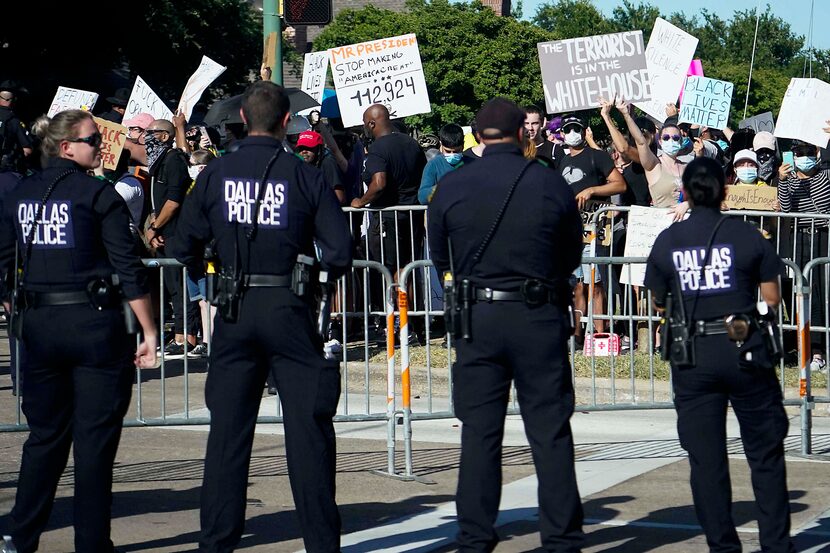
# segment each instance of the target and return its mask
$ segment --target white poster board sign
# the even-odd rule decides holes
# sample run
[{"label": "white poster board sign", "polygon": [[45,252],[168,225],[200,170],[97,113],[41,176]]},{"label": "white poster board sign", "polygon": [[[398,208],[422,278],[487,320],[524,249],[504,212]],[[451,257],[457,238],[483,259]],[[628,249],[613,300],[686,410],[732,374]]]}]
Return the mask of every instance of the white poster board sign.
[{"label": "white poster board sign", "polygon": [[765,112],[748,118],[747,118],[739,122],[738,129],[749,128],[753,129],[756,133],[765,131],[767,132],[774,133],[775,129],[775,125],[772,112]]},{"label": "white poster board sign", "polygon": [[779,114],[774,133],[776,137],[798,139],[820,147],[826,147],[830,136],[822,130],[827,126],[826,122],[830,117],[830,85],[818,79],[800,78],[792,78],[785,94]]},{"label": "white poster board sign", "polygon": [[185,114],[186,120],[190,120],[192,113],[194,107],[210,84],[224,72],[226,68],[208,57],[203,55],[202,59],[199,66],[189,79],[184,89],[179,102],[177,110]]},{"label": "white poster board sign", "polygon": [[157,119],[165,119],[172,122],[173,113],[141,77],[137,76],[136,80],[126,107],[123,120],[126,121],[141,113],[148,113],[152,115]]},{"label": "white poster board sign", "polygon": [[662,123],[667,117],[665,110],[666,104],[676,102],[685,81],[688,69],[692,60],[698,44],[698,39],[663,19],[658,17],[655,22],[645,53],[649,78],[651,82],[651,101],[635,102],[636,106]]},{"label": "white poster board sign", "polygon": [[88,111],[92,110],[96,103],[99,95],[97,93],[82,90],[59,86],[55,96],[46,115],[50,118],[60,112],[72,109],[80,109]]},{"label": "white poster board sign", "polygon": [[304,63],[301,90],[305,92],[322,106],[324,90],[328,73],[329,61],[329,56],[328,51],[306,53],[304,57]]},{"label": "white poster board sign", "polygon": [[330,49],[329,56],[338,101],[344,127],[362,125],[363,112],[372,104],[382,104],[387,107],[392,118],[399,118],[431,111],[428,93],[416,36],[410,34]]},{"label": "white poster board sign", "polygon": [[[648,257],[658,235],[672,224],[675,212],[671,209],[636,206],[631,206],[628,217],[628,223],[624,253],[624,257]],[[646,268],[645,264],[631,264],[623,267],[620,280],[620,284],[629,284],[643,287]]]},{"label": "white poster board sign", "polygon": [[729,113],[735,84],[728,82],[701,76],[689,76],[686,81],[683,99],[680,106],[679,119],[680,124],[685,122],[715,129],[724,129],[728,125]]}]

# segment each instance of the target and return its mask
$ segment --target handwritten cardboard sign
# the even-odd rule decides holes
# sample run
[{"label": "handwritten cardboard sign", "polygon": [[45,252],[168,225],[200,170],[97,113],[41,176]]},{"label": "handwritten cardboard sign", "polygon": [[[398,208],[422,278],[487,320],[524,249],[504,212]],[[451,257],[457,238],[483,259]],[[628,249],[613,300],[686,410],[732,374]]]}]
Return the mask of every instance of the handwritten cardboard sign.
[{"label": "handwritten cardboard sign", "polygon": [[114,170],[118,164],[124,145],[124,141],[127,135],[127,128],[122,125],[96,117],[94,117],[94,121],[98,129],[102,136],[102,140],[101,152],[103,165],[105,170]]},{"label": "handwritten cardboard sign", "polygon": [[765,131],[767,132],[774,133],[775,129],[775,125],[772,112],[764,112],[764,113],[751,117],[745,119],[739,122],[739,128],[752,128],[756,133]]},{"label": "handwritten cardboard sign", "polygon": [[611,100],[616,96],[634,102],[649,100],[652,96],[651,86],[647,68],[642,30],[547,42],[537,44],[547,111],[553,113],[582,110],[598,107],[600,98]]},{"label": "handwritten cardboard sign", "polygon": [[723,129],[728,125],[729,113],[734,87],[733,83],[699,76],[689,76],[686,81],[684,89],[684,97],[680,107],[679,122],[686,122],[716,129]]},{"label": "handwritten cardboard sign", "polygon": [[60,112],[72,109],[79,109],[91,111],[95,105],[99,96],[97,93],[82,90],[59,86],[55,96],[46,115],[50,118]]},{"label": "handwritten cardboard sign", "polygon": [[774,211],[773,205],[777,198],[777,188],[769,186],[743,185],[733,185],[727,186],[726,193],[726,204],[729,209],[735,209],[765,211]]},{"label": "handwritten cardboard sign", "polygon": [[210,84],[224,72],[226,68],[208,57],[203,55],[202,59],[199,66],[189,79],[183,91],[177,108],[179,112],[184,113],[186,120],[190,120],[192,113],[194,107]]},{"label": "handwritten cardboard sign", "polygon": [[682,89],[699,40],[664,19],[657,17],[645,53],[652,94],[651,100],[636,102],[635,105],[662,123],[667,117],[665,109],[667,103],[676,103],[679,93]]},{"label": "handwritten cardboard sign", "polygon": [[827,125],[826,121],[830,118],[830,84],[817,79],[792,78],[784,97],[776,124],[775,136],[781,138],[799,139],[822,148],[827,146],[829,135],[822,130]]},{"label": "handwritten cardboard sign", "polygon": [[306,53],[304,57],[304,63],[301,89],[315,100],[322,106],[324,90],[328,73],[329,61],[329,55],[327,51]]},{"label": "handwritten cardboard sign", "polygon": [[393,119],[423,113],[429,113],[431,109],[417,39],[413,33],[394,37],[334,48],[328,51],[337,98],[344,127],[362,125],[362,115],[369,106],[380,103],[386,106]]},{"label": "handwritten cardboard sign", "polygon": [[173,113],[141,77],[137,76],[136,80],[126,107],[123,120],[126,121],[141,113],[148,113],[152,115],[157,119],[165,119],[172,122]]},{"label": "handwritten cardboard sign", "polygon": [[[662,208],[635,206],[631,206],[628,217],[628,223],[624,253],[624,257],[648,257],[659,234],[672,224],[674,216],[673,210]],[[637,286],[644,286],[645,264],[633,264],[623,268],[620,280],[621,284],[629,284]]]},{"label": "handwritten cardboard sign", "polygon": [[278,36],[276,32],[272,32],[266,37],[265,41],[263,55],[263,62],[264,66],[269,68],[273,71],[276,64],[276,41]]}]

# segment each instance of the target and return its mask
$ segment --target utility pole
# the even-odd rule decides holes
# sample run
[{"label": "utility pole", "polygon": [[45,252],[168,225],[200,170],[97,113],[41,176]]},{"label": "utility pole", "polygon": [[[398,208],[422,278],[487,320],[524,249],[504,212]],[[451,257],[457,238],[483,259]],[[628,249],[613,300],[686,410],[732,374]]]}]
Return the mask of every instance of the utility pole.
[{"label": "utility pole", "polygon": [[282,42],[282,28],[279,7],[279,0],[263,0],[263,40],[266,45],[270,33],[276,33],[276,39],[271,46],[275,51],[275,67],[271,67],[271,81],[279,85],[283,84]]}]

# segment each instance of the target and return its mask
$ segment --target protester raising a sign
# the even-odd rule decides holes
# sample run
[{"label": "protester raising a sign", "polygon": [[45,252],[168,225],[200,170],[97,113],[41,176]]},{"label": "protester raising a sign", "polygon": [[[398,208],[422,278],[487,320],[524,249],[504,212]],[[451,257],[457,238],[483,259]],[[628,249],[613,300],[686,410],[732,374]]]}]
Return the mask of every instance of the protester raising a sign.
[{"label": "protester raising a sign", "polygon": [[136,80],[126,107],[123,119],[125,121],[130,119],[141,113],[149,113],[157,119],[164,119],[172,121],[173,113],[141,77],[137,76]]},{"label": "protester raising a sign", "polygon": [[684,97],[680,107],[679,122],[685,122],[716,129],[723,129],[727,127],[731,103],[734,87],[733,83],[704,77],[692,76],[687,78],[684,90]]},{"label": "protester raising a sign", "polygon": [[190,77],[185,87],[178,105],[177,110],[185,115],[186,120],[190,120],[194,106],[197,103],[208,86],[227,69],[208,57],[203,55],[200,65],[194,73]]},{"label": "protester raising a sign", "polygon": [[306,53],[304,57],[304,65],[301,89],[316,101],[322,105],[325,85],[328,73],[329,55],[326,50],[321,52],[316,52]]},{"label": "protester raising a sign", "polygon": [[47,117],[53,117],[58,113],[71,109],[80,109],[90,111],[94,108],[99,95],[97,93],[60,86],[59,87],[47,113]]},{"label": "protester raising a sign", "polygon": [[646,50],[647,69],[651,85],[651,100],[636,102],[635,105],[662,123],[667,117],[665,110],[666,104],[675,104],[682,88],[695,51],[698,43],[698,39],[673,25],[664,19],[657,17]]},{"label": "protester raising a sign", "polygon": [[652,95],[646,64],[642,31],[624,32],[541,43],[537,44],[547,111],[553,113],[584,110],[600,106],[599,99],[619,97],[632,101],[649,100]]},{"label": "protester raising a sign", "polygon": [[828,143],[828,134],[822,129],[827,125],[826,121],[830,119],[830,85],[818,79],[798,78],[792,78],[784,97],[775,128],[775,136],[781,138],[799,139],[822,148],[826,147]]},{"label": "protester raising a sign", "polygon": [[361,125],[364,111],[373,104],[382,104],[387,107],[393,119],[423,113],[429,113],[431,108],[416,36],[409,34],[400,36],[329,49],[329,56],[338,102],[345,127]]},{"label": "protester raising a sign", "polygon": [[757,211],[775,211],[775,203],[777,199],[777,187],[761,185],[731,185],[726,187],[726,194],[725,203],[728,209],[756,210]]},{"label": "protester raising a sign", "polygon": [[127,134],[127,128],[122,125],[96,117],[93,117],[94,121],[97,126],[102,138],[101,154],[103,166],[105,170],[114,170],[118,164],[124,145],[124,140]]}]

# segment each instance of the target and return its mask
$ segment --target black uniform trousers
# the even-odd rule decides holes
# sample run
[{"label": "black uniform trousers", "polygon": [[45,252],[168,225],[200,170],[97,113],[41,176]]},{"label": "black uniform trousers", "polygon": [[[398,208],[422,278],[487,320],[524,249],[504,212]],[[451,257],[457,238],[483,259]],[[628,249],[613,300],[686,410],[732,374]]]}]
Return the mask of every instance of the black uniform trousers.
[{"label": "black uniform trousers", "polygon": [[499,507],[502,483],[501,460],[505,417],[512,380],[515,380],[518,399],[538,478],[540,529],[543,548],[552,552],[579,552],[584,536],[582,530],[583,513],[575,476],[573,440],[569,421],[574,409],[574,393],[571,368],[567,356],[567,331],[562,310],[549,304],[532,308],[521,302],[476,303],[472,308],[472,341],[456,341],[458,359],[453,368],[453,396],[456,416],[462,421],[462,452],[456,501],[460,531],[457,537],[460,552],[488,552],[494,549],[498,541],[494,526]]},{"label": "black uniform trousers", "polygon": [[335,501],[335,436],[332,419],[336,412],[340,391],[339,363],[324,359],[322,341],[314,329],[311,310],[286,288],[254,288],[246,291],[242,299],[238,321],[229,324],[217,316],[205,393],[211,417],[201,501],[201,524],[200,551],[212,553],[233,551],[243,533],[249,468],[254,432],[265,380],[269,371],[273,372],[283,409],[287,462],[291,486],[306,549],[310,553],[339,551],[340,518]]},{"label": "black uniform trousers", "polygon": [[37,550],[40,537],[48,521],[59,480],[67,463],[70,447],[74,445],[74,519],[76,552],[112,552],[110,533],[113,464],[121,434],[122,422],[129,405],[134,374],[132,359],[136,341],[126,333],[122,312],[116,308],[98,311],[87,305],[29,308],[24,315],[24,338],[27,354],[23,359],[24,369],[22,408],[30,428],[30,434],[24,445],[15,504],[10,516],[10,532],[20,553]]},{"label": "black uniform trousers", "polygon": [[695,337],[697,367],[687,369],[672,369],[679,437],[682,447],[688,452],[691,471],[691,487],[697,516],[712,552],[740,552],[741,546],[730,511],[732,500],[726,441],[726,423],[727,407],[730,403],[739,422],[745,454],[751,470],[751,479],[757,505],[760,540],[765,552],[775,553],[795,551],[790,541],[790,512],[786,478],[783,440],[787,435],[788,421],[783,407],[781,390],[773,368],[750,371],[739,369],[737,346],[724,335]]}]

